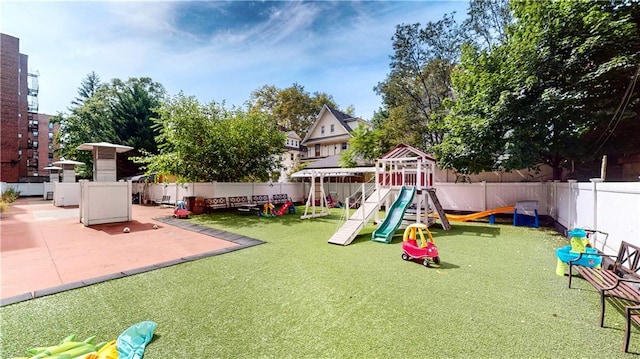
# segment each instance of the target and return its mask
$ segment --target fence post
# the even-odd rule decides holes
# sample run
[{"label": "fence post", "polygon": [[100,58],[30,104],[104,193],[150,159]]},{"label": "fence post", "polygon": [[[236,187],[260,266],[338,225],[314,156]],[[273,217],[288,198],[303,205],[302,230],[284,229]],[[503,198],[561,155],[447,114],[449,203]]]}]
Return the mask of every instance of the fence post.
[{"label": "fence post", "polygon": [[576,197],[574,192],[577,181],[572,179],[573,180],[568,180],[570,197],[568,203],[569,201],[569,217],[567,225],[567,229],[569,229],[575,226],[575,215]]},{"label": "fence post", "polygon": [[367,220],[366,219],[365,208],[365,196],[366,194],[365,189],[365,185],[366,184],[362,183],[362,197],[361,195],[362,201],[361,199],[362,204],[361,205],[362,209],[363,221]]},{"label": "fence post", "polygon": [[598,189],[597,188],[597,184],[603,182],[603,178],[591,178],[590,180],[592,184],[592,188],[593,194],[592,192],[593,200],[593,214],[592,225],[594,230],[598,230],[598,219],[597,221],[598,214],[597,207],[598,209],[597,202],[597,193]]},{"label": "fence post", "polygon": [[483,210],[487,210],[487,182],[482,180],[481,185],[483,189],[482,194],[483,192]]}]

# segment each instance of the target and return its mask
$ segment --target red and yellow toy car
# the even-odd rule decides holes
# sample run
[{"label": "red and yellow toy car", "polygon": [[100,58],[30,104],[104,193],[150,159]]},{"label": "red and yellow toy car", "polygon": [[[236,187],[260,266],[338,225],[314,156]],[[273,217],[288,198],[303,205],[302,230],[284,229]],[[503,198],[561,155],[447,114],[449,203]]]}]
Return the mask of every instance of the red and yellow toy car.
[{"label": "red and yellow toy car", "polygon": [[187,202],[183,200],[179,200],[181,201],[177,201],[174,211],[174,215],[172,215],[176,218],[180,218],[182,219],[189,218],[190,213],[187,208]]},{"label": "red and yellow toy car", "polygon": [[[402,247],[403,249],[402,259],[407,261],[417,259],[422,260],[425,267],[429,267],[431,260],[435,264],[440,264],[439,253],[432,236],[426,225],[419,223],[409,225],[405,231],[403,237]],[[429,239],[428,241],[425,239],[424,232],[426,232]],[[418,242],[418,236],[420,241]]]}]

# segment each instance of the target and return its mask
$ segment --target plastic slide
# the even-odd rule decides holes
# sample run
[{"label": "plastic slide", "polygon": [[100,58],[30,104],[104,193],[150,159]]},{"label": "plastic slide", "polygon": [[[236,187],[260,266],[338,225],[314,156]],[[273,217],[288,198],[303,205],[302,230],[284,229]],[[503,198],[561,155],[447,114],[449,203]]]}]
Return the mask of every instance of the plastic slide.
[{"label": "plastic slide", "polygon": [[[501,213],[513,213],[514,209],[514,206],[507,206],[484,211],[469,214],[465,215],[459,215],[447,214],[447,219],[451,221],[457,221],[461,222],[473,220],[489,216],[494,214]],[[436,213],[436,218],[438,217]]]},{"label": "plastic slide", "polygon": [[402,222],[406,209],[412,202],[416,191],[415,187],[402,187],[397,198],[387,212],[387,216],[384,220],[372,234],[372,240],[377,242],[390,243],[394,234]]},{"label": "plastic slide", "polygon": [[277,216],[281,216],[285,214],[289,208],[293,203],[294,202],[289,201],[285,203],[276,213]]}]

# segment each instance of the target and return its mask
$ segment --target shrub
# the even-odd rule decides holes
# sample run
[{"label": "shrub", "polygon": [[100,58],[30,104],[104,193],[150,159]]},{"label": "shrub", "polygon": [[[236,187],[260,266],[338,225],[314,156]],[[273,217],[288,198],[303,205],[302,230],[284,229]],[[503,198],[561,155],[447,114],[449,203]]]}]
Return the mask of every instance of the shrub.
[{"label": "shrub", "polygon": [[19,196],[20,192],[12,188],[7,188],[1,195],[0,201],[1,201],[7,204],[10,203],[14,202]]},{"label": "shrub", "polygon": [[0,213],[2,213],[8,210],[9,204],[3,201],[0,201]]}]

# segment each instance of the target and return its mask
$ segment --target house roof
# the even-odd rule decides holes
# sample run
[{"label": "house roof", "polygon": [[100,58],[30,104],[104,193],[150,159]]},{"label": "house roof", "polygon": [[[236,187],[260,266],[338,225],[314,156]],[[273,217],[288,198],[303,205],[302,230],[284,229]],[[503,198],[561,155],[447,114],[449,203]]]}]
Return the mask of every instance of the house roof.
[{"label": "house roof", "polygon": [[348,132],[351,132],[353,129],[348,125],[347,120],[353,118],[353,117],[338,110],[334,109],[330,106],[324,105],[334,116],[340,123]]},{"label": "house roof", "polygon": [[400,144],[395,147],[383,155],[380,159],[383,160],[401,159],[408,158],[420,158],[431,161],[435,162],[436,161],[434,157],[419,149],[415,147],[405,144]]},{"label": "house roof", "polygon": [[[336,168],[340,168],[339,159],[341,155],[334,155],[328,156],[323,158],[317,159],[307,165],[304,169],[319,169]],[[360,167],[367,166],[372,166],[372,164],[366,161],[361,158],[356,158],[356,166]]]},{"label": "house roof", "polygon": [[335,109],[325,104],[322,108],[317,116],[314,122],[308,131],[305,137],[302,141],[302,144],[305,144],[309,139],[314,130],[317,127],[320,117],[321,119],[325,112],[330,112],[333,116],[345,130],[349,134],[354,130],[348,123],[353,122],[359,123],[360,122],[364,122],[364,120],[357,118]]},{"label": "house roof", "polygon": [[300,138],[298,134],[294,131],[288,131],[287,134],[287,138],[293,139],[300,140]]},{"label": "house roof", "polygon": [[290,177],[297,178],[302,178],[315,176],[332,177],[347,177],[357,175],[364,173],[375,173],[377,167],[356,167],[354,168],[335,168],[313,169],[305,169],[295,173]]}]

